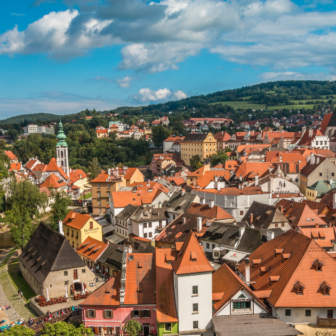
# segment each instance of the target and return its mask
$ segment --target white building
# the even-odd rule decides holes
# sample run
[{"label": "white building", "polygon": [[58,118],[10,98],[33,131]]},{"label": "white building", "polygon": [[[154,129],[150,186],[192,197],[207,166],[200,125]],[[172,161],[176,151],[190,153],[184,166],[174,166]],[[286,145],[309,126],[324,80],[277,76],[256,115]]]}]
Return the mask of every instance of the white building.
[{"label": "white building", "polygon": [[24,134],[26,135],[38,133],[41,134],[41,133],[50,134],[54,134],[54,128],[53,126],[49,127],[44,125],[39,126],[34,124],[30,124],[25,127],[24,128]]}]

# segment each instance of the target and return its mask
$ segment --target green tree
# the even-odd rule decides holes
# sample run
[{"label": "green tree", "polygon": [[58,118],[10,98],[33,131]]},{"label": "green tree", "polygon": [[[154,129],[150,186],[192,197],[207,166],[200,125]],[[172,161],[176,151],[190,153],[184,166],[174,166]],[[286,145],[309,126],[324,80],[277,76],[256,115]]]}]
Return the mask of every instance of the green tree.
[{"label": "green tree", "polygon": [[65,322],[58,322],[54,324],[48,323],[45,324],[41,332],[41,336],[77,336],[81,335],[92,336],[94,335],[90,328],[85,328],[85,326],[81,324],[80,327],[76,328],[73,324],[69,324]]},{"label": "green tree", "polygon": [[226,151],[219,151],[215,154],[213,154],[210,158],[212,167],[220,163],[225,163],[226,160],[228,160],[228,156]]},{"label": "green tree", "polygon": [[63,221],[69,211],[68,208],[70,201],[70,197],[60,194],[62,193],[57,192],[54,196],[55,200],[54,204],[52,205],[51,214],[51,227],[56,230],[58,229],[58,225],[59,219]]},{"label": "green tree", "polygon": [[88,167],[89,175],[89,179],[90,181],[97,177],[100,173],[101,170],[100,167],[97,156],[96,158],[95,156],[91,162],[90,161]]},{"label": "green tree", "polygon": [[123,329],[125,333],[130,336],[135,336],[139,335],[142,329],[142,327],[140,323],[139,322],[132,319],[128,321],[127,321],[124,326]]},{"label": "green tree", "polygon": [[225,149],[225,152],[229,153],[232,152],[232,149],[228,147]]},{"label": "green tree", "polygon": [[9,135],[12,140],[15,141],[19,138],[18,137],[19,132],[15,129],[10,129],[9,131],[8,129],[7,135]]},{"label": "green tree", "polygon": [[39,209],[44,208],[47,202],[47,198],[46,194],[42,193],[37,186],[26,180],[18,182],[14,178],[9,187],[9,196],[7,199],[6,206],[7,210],[5,214],[5,222],[8,223],[12,236],[13,242],[23,248],[25,246],[34,230],[32,221],[34,217],[39,217]]},{"label": "green tree", "polygon": [[156,147],[162,147],[163,145],[163,141],[167,138],[168,138],[171,133],[170,131],[161,125],[155,126],[152,130],[153,141]]},{"label": "green tree", "polygon": [[194,170],[199,169],[203,164],[200,159],[199,155],[194,155],[196,156],[191,157],[190,162],[190,164]]},{"label": "green tree", "polygon": [[21,325],[16,325],[7,330],[3,333],[3,335],[12,336],[32,336],[36,334],[33,330],[25,326]]}]

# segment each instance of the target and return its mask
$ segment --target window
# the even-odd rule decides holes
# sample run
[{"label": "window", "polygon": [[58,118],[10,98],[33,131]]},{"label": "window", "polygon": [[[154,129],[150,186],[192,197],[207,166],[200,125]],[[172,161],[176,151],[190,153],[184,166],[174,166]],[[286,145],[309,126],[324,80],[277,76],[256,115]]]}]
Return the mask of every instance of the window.
[{"label": "window", "polygon": [[172,330],[171,327],[171,323],[165,323],[164,330],[167,331],[171,331]]},{"label": "window", "polygon": [[295,182],[298,182],[298,179],[296,177]]},{"label": "window", "polygon": [[98,183],[97,188],[100,189],[100,184],[99,185]]},{"label": "window", "polygon": [[107,319],[113,318],[113,311],[111,310],[104,310],[103,312],[103,316],[106,320]]},{"label": "window", "polygon": [[68,271],[64,271],[64,276],[68,276]]},{"label": "window", "polygon": [[98,204],[100,207],[101,205],[101,201],[99,199]]},{"label": "window", "polygon": [[67,281],[64,282],[65,285],[68,285],[69,283],[68,279]]},{"label": "window", "polygon": [[152,232],[149,233],[149,238],[152,238]]},{"label": "window", "polygon": [[114,327],[106,327],[106,332],[108,335],[112,335],[112,331],[113,329],[112,328]]},{"label": "window", "polygon": [[198,303],[193,303],[192,309],[193,307],[193,313],[198,313]]},{"label": "window", "polygon": [[86,273],[86,269],[82,269],[82,272],[83,274]]},{"label": "window", "polygon": [[322,176],[322,173],[319,173],[319,176]]},{"label": "window", "polygon": [[144,238],[147,238],[147,233],[144,233]]},{"label": "window", "polygon": [[198,321],[193,321],[193,329],[198,329]]},{"label": "window", "polygon": [[107,188],[108,189],[110,189],[110,185],[108,183]]},{"label": "window", "polygon": [[251,308],[251,302],[249,301],[245,301],[243,302],[233,302],[233,309],[247,309]]},{"label": "window", "polygon": [[332,177],[333,176],[336,174],[332,173]]},{"label": "window", "polygon": [[148,227],[151,228],[152,228],[152,222],[150,222],[149,224],[148,222]]},{"label": "window", "polygon": [[215,244],[212,244],[212,249],[214,249],[215,248]]},{"label": "window", "polygon": [[311,315],[311,310],[305,310],[305,316],[306,316],[310,317]]},{"label": "window", "polygon": [[147,223],[145,223],[143,224],[144,228],[147,228]]},{"label": "window", "polygon": [[278,227],[278,223],[275,223],[275,227],[277,228]]},{"label": "window", "polygon": [[140,311],[138,310],[134,310],[131,312],[131,316],[137,318],[141,317],[140,316]]},{"label": "window", "polygon": [[193,286],[193,295],[198,295],[198,286]]},{"label": "window", "polygon": [[90,221],[90,229],[93,229],[93,221]]},{"label": "window", "polygon": [[291,316],[291,309],[286,309],[285,312],[285,316]]},{"label": "window", "polygon": [[208,243],[206,243],[206,248],[209,249],[210,249],[210,244]]},{"label": "window", "polygon": [[90,309],[92,310],[87,310],[86,313],[86,317],[90,318],[94,318],[96,317],[96,313],[95,310],[94,310]]},{"label": "window", "polygon": [[244,211],[240,211],[240,214],[241,216],[244,215]]},{"label": "window", "polygon": [[98,197],[101,197],[101,192],[98,192]]},{"label": "window", "polygon": [[151,311],[147,309],[146,310],[142,310],[142,317],[147,318],[151,317]]}]

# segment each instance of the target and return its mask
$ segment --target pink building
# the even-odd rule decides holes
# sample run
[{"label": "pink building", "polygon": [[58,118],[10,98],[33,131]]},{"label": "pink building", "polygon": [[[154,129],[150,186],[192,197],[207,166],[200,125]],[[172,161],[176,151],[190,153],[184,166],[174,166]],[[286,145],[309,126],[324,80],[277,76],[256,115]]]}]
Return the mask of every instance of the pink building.
[{"label": "pink building", "polygon": [[101,335],[103,329],[107,335],[121,335],[120,330],[128,320],[133,319],[141,323],[143,328],[141,334],[145,336],[152,334],[156,334],[157,330],[156,309],[156,300],[155,255],[150,253],[138,254],[127,253],[126,249],[123,254],[123,264],[122,271],[83,301],[81,305],[83,309],[83,323],[88,327],[97,335]]}]

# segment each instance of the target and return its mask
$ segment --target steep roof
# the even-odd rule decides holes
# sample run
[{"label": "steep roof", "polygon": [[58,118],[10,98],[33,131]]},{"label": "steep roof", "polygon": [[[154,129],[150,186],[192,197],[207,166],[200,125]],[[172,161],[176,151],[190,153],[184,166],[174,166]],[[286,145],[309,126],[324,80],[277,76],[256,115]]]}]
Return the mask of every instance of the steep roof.
[{"label": "steep roof", "polygon": [[166,207],[168,212],[182,213],[188,210],[188,209],[193,202],[197,196],[195,194],[187,193],[185,193],[182,197],[182,191],[177,191],[172,194],[171,198],[163,203],[163,207]]},{"label": "steep roof", "polygon": [[235,187],[231,187],[223,188],[218,191],[217,189],[203,189],[202,192],[215,194],[226,195],[251,195],[260,194],[264,193],[260,187],[250,186],[252,187],[245,187],[241,189]]},{"label": "steep roof", "polygon": [[314,240],[317,244],[323,248],[329,248],[333,247],[333,243],[336,239],[335,231],[335,227],[328,227],[324,228],[301,228],[299,232],[310,238],[314,239]]},{"label": "steep roof", "polygon": [[195,273],[212,272],[213,269],[210,263],[206,257],[194,233],[190,231],[178,254],[176,258],[172,263],[174,271],[176,275]]},{"label": "steep roof", "polygon": [[175,300],[174,289],[173,270],[172,266],[171,261],[175,259],[176,255],[176,251],[172,249],[168,248],[155,248],[156,264],[156,316],[159,323],[163,323],[178,322]]},{"label": "steep roof", "polygon": [[70,174],[69,172],[70,182],[73,183],[81,179],[87,178],[87,174],[81,169],[71,169]]},{"label": "steep roof", "polygon": [[30,159],[25,165],[26,168],[30,170],[31,170],[31,168],[35,165],[33,164],[37,164],[35,163],[39,161],[36,159]]},{"label": "steep roof", "polygon": [[76,229],[82,229],[83,226],[90,220],[94,221],[93,220],[93,218],[89,215],[85,214],[81,214],[76,212],[69,211],[63,222],[63,224]]},{"label": "steep roof", "polygon": [[242,289],[251,295],[258,304],[266,310],[266,307],[263,302],[259,300],[253,291],[244,283],[240,277],[238,277],[225,263],[213,273],[212,280],[212,290],[213,294],[221,294],[217,296],[221,296],[221,299],[215,302],[213,306],[215,311],[214,314],[216,314],[236,293]]},{"label": "steep roof", "polygon": [[[327,125],[327,127],[335,127],[336,125],[336,109],[331,115],[329,119],[329,121]],[[322,122],[323,124],[324,119]],[[328,120],[328,117],[327,118]]]},{"label": "steep roof", "polygon": [[171,135],[166,139],[165,138],[164,142],[172,142],[179,141],[183,141],[185,137],[183,136],[179,137],[181,136],[177,136]]},{"label": "steep roof", "polygon": [[86,239],[76,250],[77,253],[81,255],[94,261],[96,261],[102,254],[106,249],[109,245],[101,241],[99,241],[89,236]]},{"label": "steep roof", "polygon": [[45,171],[52,172],[58,171],[65,180],[68,180],[68,176],[65,173],[62,168],[58,166],[55,158],[52,158],[49,163]]},{"label": "steep roof", "polygon": [[42,172],[46,171],[47,167],[47,165],[45,164],[36,164],[31,170],[34,172]]},{"label": "steep roof", "polygon": [[235,173],[238,178],[239,178],[241,174],[243,178],[247,176],[248,175],[254,177],[257,175],[260,177],[261,176],[266,172],[268,171],[270,166],[272,165],[268,162],[245,162],[240,165]]},{"label": "steep roof", "polygon": [[139,206],[152,203],[156,198],[162,191],[158,189],[158,190],[150,192],[146,190],[140,190],[135,192],[131,191],[126,191],[112,192],[111,194],[111,198],[113,202],[115,208],[123,208],[129,204],[131,204],[135,206]]},{"label": "steep roof", "polygon": [[[332,307],[336,297],[336,290],[330,289],[330,295],[323,295],[321,289],[321,284],[326,283],[333,285],[336,274],[336,261],[313,240],[293,230],[289,230],[283,234],[263,244],[254,252],[250,256],[249,258],[253,264],[253,260],[261,260],[257,267],[251,267],[251,281],[252,285],[255,290],[272,290],[270,297],[266,299],[272,306],[279,307]],[[293,287],[299,282],[304,286],[303,295],[298,296]],[[313,265],[318,259],[323,265],[321,272],[316,271]],[[245,261],[238,268],[243,275],[245,274]],[[270,281],[271,276],[277,277],[275,282]],[[286,255],[290,257],[283,261],[282,255]],[[268,271],[261,273],[260,270],[261,267]]]},{"label": "steep roof", "polygon": [[308,130],[307,129],[298,143],[297,145],[300,146],[310,146],[312,141],[314,140],[316,136],[323,136],[323,135],[320,130],[316,129]]},{"label": "steep roof", "polygon": [[9,171],[14,171],[12,170],[20,171],[21,169],[21,163],[17,162],[19,163],[11,163],[11,165]]},{"label": "steep roof", "polygon": [[189,134],[191,133],[187,134],[182,142],[203,142],[206,138],[208,134],[204,133],[194,134]]},{"label": "steep roof", "polygon": [[46,179],[39,187],[53,188],[57,189],[66,185],[66,183],[53,173],[46,178]]},{"label": "steep roof", "polygon": [[213,206],[211,209],[208,204],[200,205],[202,204],[193,203],[188,210],[187,213],[198,215],[206,217],[210,219],[222,220],[227,219],[234,219],[232,215],[231,215],[222,208],[218,206]]},{"label": "steep roof", "polygon": [[311,161],[307,162],[306,166],[301,170],[301,174],[308,177],[313,171],[323,163],[323,162],[327,159],[323,157],[315,157],[315,159],[314,163],[311,163]]},{"label": "steep roof", "polygon": [[10,160],[18,160],[18,158],[10,151],[5,151],[5,153],[8,157]]},{"label": "steep roof", "polygon": [[156,283],[155,260],[154,254],[150,253],[133,253],[127,255],[125,294],[124,305],[130,304],[134,305],[139,304],[156,304],[156,296],[155,292],[156,288]]},{"label": "steep roof", "polygon": [[85,300],[81,302],[81,307],[90,306],[120,306],[120,297],[119,293],[121,285],[121,271],[115,276],[100,287],[89,296]]},{"label": "steep roof", "polygon": [[78,267],[84,267],[85,263],[77,254],[65,237],[59,233],[43,223],[41,223],[37,228],[33,234],[19,257],[19,261],[25,266],[28,271],[39,284],[42,284],[50,272],[69,269]]},{"label": "steep roof", "polygon": [[222,142],[230,140],[231,137],[229,133],[222,131],[221,132],[217,132],[214,136],[214,137],[218,142]]}]

